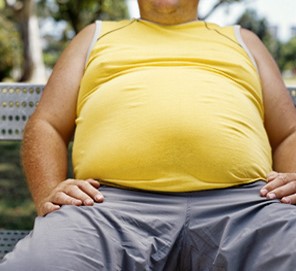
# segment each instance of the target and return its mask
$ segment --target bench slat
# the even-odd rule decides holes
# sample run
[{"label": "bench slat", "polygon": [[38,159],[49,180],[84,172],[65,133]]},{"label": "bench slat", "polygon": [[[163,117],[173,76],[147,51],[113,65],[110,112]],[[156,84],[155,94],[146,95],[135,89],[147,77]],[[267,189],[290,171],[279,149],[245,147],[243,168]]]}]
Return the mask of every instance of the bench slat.
[{"label": "bench slat", "polygon": [[45,85],[40,84],[18,83],[7,84],[5,83],[0,83],[0,140],[21,140],[23,135],[23,131],[25,124],[37,105]]},{"label": "bench slat", "polygon": [[18,241],[22,239],[27,235],[28,235],[30,231],[14,230],[1,230],[0,233],[0,261],[4,256],[4,255],[13,250],[13,249]]}]

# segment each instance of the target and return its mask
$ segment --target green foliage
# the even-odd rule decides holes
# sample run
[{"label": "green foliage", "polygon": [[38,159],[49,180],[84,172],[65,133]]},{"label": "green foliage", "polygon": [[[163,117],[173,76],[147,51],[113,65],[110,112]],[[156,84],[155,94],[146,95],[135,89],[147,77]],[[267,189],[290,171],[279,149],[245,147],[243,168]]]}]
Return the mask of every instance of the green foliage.
[{"label": "green foliage", "polygon": [[126,5],[124,0],[62,0],[39,0],[39,6],[46,8],[48,13],[57,21],[63,20],[68,22],[75,33],[78,33],[82,28],[98,19],[109,20],[116,20],[126,18],[128,14]]},{"label": "green foliage", "polygon": [[22,53],[22,49],[20,37],[18,32],[14,24],[6,18],[4,17],[2,11],[0,14],[0,56],[1,54],[0,63],[0,81],[3,81],[4,79],[11,78],[11,74],[13,70],[19,69],[21,65]]},{"label": "green foliage", "polygon": [[56,37],[49,35],[48,35],[44,37],[44,40],[46,40],[47,44],[43,52],[43,56],[44,62],[47,67],[53,67],[57,61],[60,56],[61,53],[65,48],[68,43],[69,40],[70,39],[65,36],[63,36],[58,39]]},{"label": "green foliage", "polygon": [[22,171],[19,158],[20,143],[16,142],[0,142],[0,196],[0,228],[15,229],[30,229],[32,228],[35,215],[34,206],[29,193]]},{"label": "green foliage", "polygon": [[44,36],[44,40],[46,41],[46,45],[44,49],[44,62],[49,67],[53,67],[59,56],[72,37],[84,27],[98,19],[105,20],[117,20],[127,18],[128,14],[126,4],[124,0],[47,0],[38,0],[38,13],[42,20],[54,19],[56,24],[64,23],[64,28],[61,34],[54,33]]},{"label": "green foliage", "polygon": [[259,18],[255,10],[251,10],[249,9],[245,11],[243,15],[239,18],[238,23],[245,28],[249,29],[256,33],[260,39],[270,39],[271,34],[270,33],[268,29],[268,21],[264,18]]},{"label": "green foliage", "polygon": [[296,71],[296,37],[294,37],[291,39],[286,43],[282,46],[282,52],[281,56],[280,63],[283,68],[283,70],[289,70],[293,72],[295,75]]},{"label": "green foliage", "polygon": [[[203,16],[199,15],[199,19],[202,20],[204,20],[214,13],[215,11],[221,7],[229,6],[229,5],[237,3],[242,3],[247,1],[249,0],[215,0],[217,1],[213,2],[212,6],[209,11],[205,14]],[[204,3],[201,1],[200,5],[202,5]]]}]

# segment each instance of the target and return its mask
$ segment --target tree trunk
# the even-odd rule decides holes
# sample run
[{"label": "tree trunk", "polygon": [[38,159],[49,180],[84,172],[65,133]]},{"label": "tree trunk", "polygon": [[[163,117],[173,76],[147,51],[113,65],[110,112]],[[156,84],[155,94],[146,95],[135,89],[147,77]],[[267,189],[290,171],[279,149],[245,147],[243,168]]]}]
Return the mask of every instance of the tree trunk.
[{"label": "tree trunk", "polygon": [[30,76],[26,78],[25,77],[26,81],[30,81],[36,83],[45,83],[47,80],[46,71],[43,59],[42,47],[39,28],[37,15],[33,14],[32,14],[29,19],[29,29],[28,33],[29,37],[28,49],[26,49],[30,52],[28,54],[28,58],[30,58],[31,64],[30,70],[31,68]]},{"label": "tree trunk", "polygon": [[47,81],[45,67],[43,60],[41,41],[39,31],[38,20],[35,14],[35,4],[34,0],[23,0],[22,2],[18,1],[12,6],[8,4],[13,10],[17,20],[24,48],[23,51],[23,58],[22,75],[19,81],[29,81],[39,83],[43,83]]}]

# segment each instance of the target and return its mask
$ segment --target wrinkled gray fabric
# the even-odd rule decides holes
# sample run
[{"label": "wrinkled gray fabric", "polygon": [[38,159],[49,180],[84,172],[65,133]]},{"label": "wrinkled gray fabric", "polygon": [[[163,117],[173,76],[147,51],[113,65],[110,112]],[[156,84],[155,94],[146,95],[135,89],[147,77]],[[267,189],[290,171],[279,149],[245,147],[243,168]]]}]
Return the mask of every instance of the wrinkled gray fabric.
[{"label": "wrinkled gray fabric", "polygon": [[101,190],[105,197],[104,203],[89,207],[63,206],[60,210],[41,218],[36,219],[33,232],[18,244],[14,251],[6,256],[0,265],[0,271],[102,271],[124,270],[183,271],[189,270],[214,271],[263,271],[294,270],[296,266],[296,207],[282,204],[275,200],[267,200],[259,196],[259,191],[264,182],[255,183],[233,188],[201,192],[169,194],[124,190],[103,186]]}]

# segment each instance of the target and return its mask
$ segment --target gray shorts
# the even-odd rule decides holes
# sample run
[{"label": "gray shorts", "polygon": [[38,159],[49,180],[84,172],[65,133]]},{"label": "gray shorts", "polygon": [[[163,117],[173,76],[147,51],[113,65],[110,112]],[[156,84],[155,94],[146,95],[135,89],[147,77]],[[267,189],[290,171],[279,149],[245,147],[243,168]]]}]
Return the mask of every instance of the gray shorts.
[{"label": "gray shorts", "polygon": [[252,184],[226,189],[188,193],[153,193],[120,189],[103,186],[101,190],[105,197],[104,203],[89,207],[63,206],[60,210],[43,217],[36,218],[34,229],[28,237],[18,243],[14,251],[6,256],[0,265],[0,271],[95,271],[102,270],[111,271],[116,270],[137,271],[148,270],[159,271],[190,270],[267,271],[290,271],[296,269],[296,206],[282,204],[275,200],[267,200],[259,196],[259,189],[263,186],[264,182],[257,182]]}]

